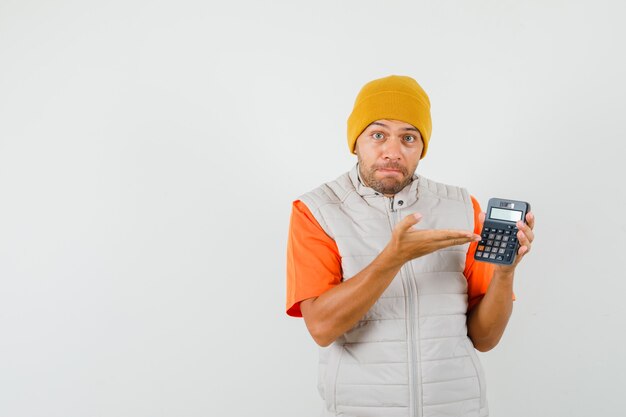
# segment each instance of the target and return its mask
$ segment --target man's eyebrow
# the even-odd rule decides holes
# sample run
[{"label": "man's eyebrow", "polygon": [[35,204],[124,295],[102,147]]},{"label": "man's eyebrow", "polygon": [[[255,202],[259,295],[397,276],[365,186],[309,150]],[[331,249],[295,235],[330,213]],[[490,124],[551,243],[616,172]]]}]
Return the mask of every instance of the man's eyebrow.
[{"label": "man's eyebrow", "polygon": [[[407,127],[403,128],[403,130],[408,131],[414,131],[419,133],[419,131],[417,128],[410,126],[412,127]],[[380,122],[373,122],[369,124],[372,125],[376,125],[381,126],[387,128],[389,128],[390,127],[385,124]]]}]

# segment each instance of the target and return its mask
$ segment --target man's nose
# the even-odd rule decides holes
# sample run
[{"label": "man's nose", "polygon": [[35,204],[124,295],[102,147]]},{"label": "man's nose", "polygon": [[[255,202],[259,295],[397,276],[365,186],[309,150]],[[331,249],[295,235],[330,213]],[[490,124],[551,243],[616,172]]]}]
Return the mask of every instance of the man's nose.
[{"label": "man's nose", "polygon": [[383,150],[383,154],[382,156],[386,159],[391,159],[393,160],[400,159],[401,154],[400,150],[401,146],[400,141],[396,138],[391,138],[386,140],[384,144]]}]

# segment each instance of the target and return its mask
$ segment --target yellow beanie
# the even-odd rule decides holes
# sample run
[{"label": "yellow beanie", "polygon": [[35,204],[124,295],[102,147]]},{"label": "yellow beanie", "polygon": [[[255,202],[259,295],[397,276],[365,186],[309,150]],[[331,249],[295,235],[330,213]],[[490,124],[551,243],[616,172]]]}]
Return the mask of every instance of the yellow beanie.
[{"label": "yellow beanie", "polygon": [[391,75],[387,77],[374,80],[366,84],[359,93],[356,99],[353,110],[348,119],[348,145],[351,152],[355,153],[355,144],[358,137],[368,125],[377,120],[383,119],[398,120],[411,124],[420,131],[424,146],[421,157],[425,156],[427,150],[432,128],[430,110],[430,102],[426,93],[412,77]]}]

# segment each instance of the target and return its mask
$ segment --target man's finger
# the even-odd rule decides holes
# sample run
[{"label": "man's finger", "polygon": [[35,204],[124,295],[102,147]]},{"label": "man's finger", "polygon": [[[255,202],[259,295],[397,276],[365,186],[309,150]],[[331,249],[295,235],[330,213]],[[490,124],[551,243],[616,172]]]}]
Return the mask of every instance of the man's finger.
[{"label": "man's finger", "polygon": [[534,232],[528,227],[522,224],[519,226],[522,226],[517,233],[517,236],[520,241],[521,246],[522,245],[527,244],[531,244],[534,239]]},{"label": "man's finger", "polygon": [[399,229],[403,231],[407,231],[413,226],[421,221],[422,217],[423,216],[419,213],[412,213],[414,214],[407,215],[398,225]]},{"label": "man's finger", "polygon": [[520,231],[517,233],[520,245],[521,246],[526,248],[526,253],[530,251],[531,246],[532,242],[522,231]]},{"label": "man's finger", "polygon": [[480,240],[481,236],[474,233],[470,231],[458,230],[433,230],[434,234],[433,239],[440,241],[446,241],[458,239],[462,239],[465,243],[471,241]]},{"label": "man's finger", "polygon": [[525,245],[524,245],[520,247],[518,251],[518,258],[521,260],[525,254],[526,255],[530,250],[530,247]]},{"label": "man's finger", "polygon": [[432,243],[433,247],[437,250],[453,246],[463,245],[464,244],[473,242],[481,238],[477,235],[477,239],[470,237],[457,237],[434,241]]},{"label": "man's finger", "polygon": [[526,222],[530,229],[534,229],[535,223],[535,218],[534,213],[530,212],[529,211],[526,215]]},{"label": "man's finger", "polygon": [[[472,233],[464,231],[442,231],[438,230],[431,232],[436,232],[429,237],[430,244],[433,250],[437,250],[449,247],[461,245],[478,241],[482,238],[478,235],[475,235]],[[438,235],[441,237],[434,237]]]}]

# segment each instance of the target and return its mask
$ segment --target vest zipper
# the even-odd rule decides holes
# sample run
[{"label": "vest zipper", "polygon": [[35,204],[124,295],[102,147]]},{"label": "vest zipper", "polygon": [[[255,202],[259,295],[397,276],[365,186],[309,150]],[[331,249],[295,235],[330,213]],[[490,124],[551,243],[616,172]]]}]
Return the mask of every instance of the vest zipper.
[{"label": "vest zipper", "polygon": [[[416,417],[422,417],[421,409],[418,405],[417,399],[422,397],[421,388],[417,378],[417,356],[416,347],[414,341],[414,321],[416,317],[416,309],[415,300],[417,300],[416,291],[414,295],[414,287],[412,283],[405,263],[399,271],[401,279],[404,284],[403,287],[407,289],[407,295],[406,299],[408,304],[407,331],[407,341],[410,371],[409,374],[409,396],[411,408],[411,416]],[[391,196],[390,201],[391,220],[392,228],[401,220],[399,210],[394,209],[394,202],[395,198]]]},{"label": "vest zipper", "polygon": [[[414,394],[413,408],[412,413],[414,417],[422,417],[422,406],[421,406],[423,397],[422,392],[422,387],[418,379],[418,363],[419,337],[415,337],[418,333],[418,321],[419,319],[417,313],[418,305],[417,288],[415,287],[415,283],[411,278],[411,274],[405,273],[408,288],[409,288],[408,300],[409,306],[409,320],[410,337],[409,342],[411,358],[411,371],[413,382],[411,390]],[[402,268],[408,268],[406,265]]]}]

